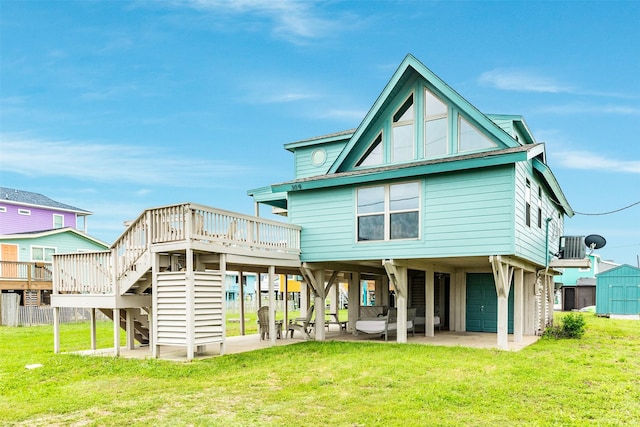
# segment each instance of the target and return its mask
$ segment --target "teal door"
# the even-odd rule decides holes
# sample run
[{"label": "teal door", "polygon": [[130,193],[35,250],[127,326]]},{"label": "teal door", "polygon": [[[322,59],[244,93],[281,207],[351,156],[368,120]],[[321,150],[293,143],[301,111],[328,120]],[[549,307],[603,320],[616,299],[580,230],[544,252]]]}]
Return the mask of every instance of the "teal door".
[{"label": "teal door", "polygon": [[[497,294],[495,288],[493,273],[469,273],[466,277],[467,281],[466,292],[466,330],[473,332],[497,332]],[[508,333],[513,333],[513,309],[514,305],[513,290],[509,292],[508,305]]]}]

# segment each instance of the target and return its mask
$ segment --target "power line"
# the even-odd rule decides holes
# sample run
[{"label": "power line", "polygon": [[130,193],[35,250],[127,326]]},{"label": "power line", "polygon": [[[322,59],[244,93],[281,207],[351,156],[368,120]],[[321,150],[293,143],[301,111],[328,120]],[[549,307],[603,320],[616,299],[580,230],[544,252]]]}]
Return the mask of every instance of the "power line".
[{"label": "power line", "polygon": [[640,200],[636,202],[622,208],[606,212],[596,213],[587,213],[579,212],[574,210],[574,213],[579,215],[592,216],[598,216],[607,215],[619,212],[630,208],[636,205],[640,204]]}]

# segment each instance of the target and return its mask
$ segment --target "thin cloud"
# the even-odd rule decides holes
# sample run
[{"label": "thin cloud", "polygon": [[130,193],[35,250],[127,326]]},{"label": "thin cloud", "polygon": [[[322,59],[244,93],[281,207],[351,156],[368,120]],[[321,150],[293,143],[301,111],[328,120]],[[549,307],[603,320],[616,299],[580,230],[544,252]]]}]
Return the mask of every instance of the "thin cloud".
[{"label": "thin cloud", "polygon": [[553,93],[569,93],[574,91],[574,88],[556,81],[554,79],[537,74],[531,71],[525,70],[497,68],[493,70],[482,73],[478,80],[481,85],[493,87],[503,90],[526,92]]},{"label": "thin cloud", "polygon": [[178,6],[185,6],[201,10],[210,11],[232,15],[252,15],[269,20],[272,26],[272,32],[274,36],[285,39],[292,42],[297,43],[329,36],[344,26],[342,21],[333,19],[327,19],[319,15],[314,8],[314,2],[302,2],[290,0],[282,0],[278,1],[270,0],[177,0],[172,3]]},{"label": "thin cloud", "polygon": [[573,169],[588,170],[592,171],[596,170],[612,172],[618,172],[640,174],[640,160],[624,160],[609,158],[600,154],[586,151],[560,151],[553,154],[562,167]]},{"label": "thin cloud", "polygon": [[567,104],[563,105],[549,106],[538,109],[537,111],[544,113],[559,114],[567,115],[574,114],[604,114],[623,115],[640,116],[640,108],[619,105],[607,104],[590,105],[586,104]]},{"label": "thin cloud", "polygon": [[99,182],[109,182],[113,180],[143,185],[150,183],[172,186],[213,188],[226,186],[228,179],[247,172],[247,168],[239,165],[184,157],[160,147],[131,146],[85,142],[43,140],[3,134],[0,138],[2,150],[2,170],[33,177],[52,176],[60,176]]}]

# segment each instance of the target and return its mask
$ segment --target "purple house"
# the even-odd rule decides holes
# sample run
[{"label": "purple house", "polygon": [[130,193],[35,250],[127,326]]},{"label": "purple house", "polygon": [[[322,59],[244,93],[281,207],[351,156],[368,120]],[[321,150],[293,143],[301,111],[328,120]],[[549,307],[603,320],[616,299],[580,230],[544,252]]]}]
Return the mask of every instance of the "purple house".
[{"label": "purple house", "polygon": [[0,235],[48,230],[63,228],[69,228],[86,233],[86,218],[91,212],[58,202],[40,194],[0,186]]},{"label": "purple house", "polygon": [[102,251],[108,248],[107,244],[86,234],[87,217],[91,212],[58,202],[40,194],[0,186],[0,296],[10,298],[14,295],[20,296],[20,305],[33,305],[48,304],[48,297],[52,289],[52,274],[51,265],[54,254]]}]

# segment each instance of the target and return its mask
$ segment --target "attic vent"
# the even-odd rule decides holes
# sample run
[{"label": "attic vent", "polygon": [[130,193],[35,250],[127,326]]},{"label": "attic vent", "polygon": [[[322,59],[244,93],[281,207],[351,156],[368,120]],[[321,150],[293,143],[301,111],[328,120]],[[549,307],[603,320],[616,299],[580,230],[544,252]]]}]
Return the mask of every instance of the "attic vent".
[{"label": "attic vent", "polygon": [[584,241],[584,236],[562,236],[560,239],[560,245],[558,258],[563,259],[581,259],[585,258],[586,251],[586,247]]}]

